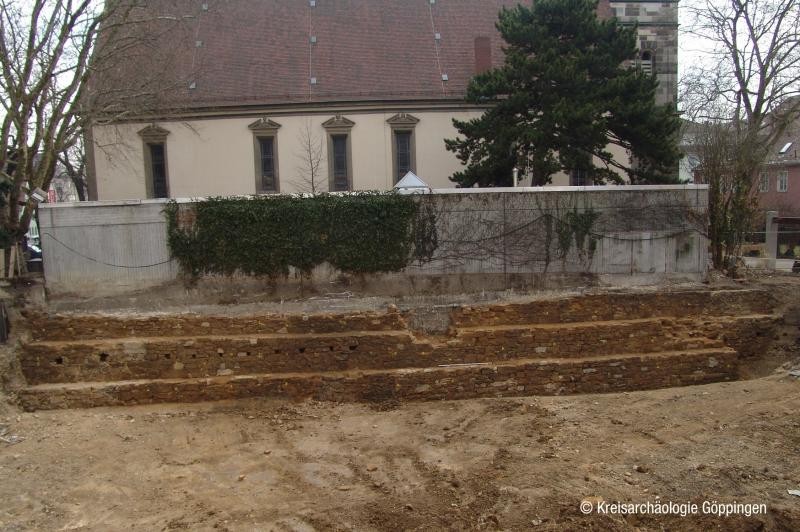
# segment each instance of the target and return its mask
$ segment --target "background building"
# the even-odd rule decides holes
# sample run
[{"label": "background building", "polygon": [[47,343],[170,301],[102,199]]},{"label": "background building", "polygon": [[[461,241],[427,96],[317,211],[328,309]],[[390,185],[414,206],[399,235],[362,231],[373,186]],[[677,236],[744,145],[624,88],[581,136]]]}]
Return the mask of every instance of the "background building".
[{"label": "background building", "polygon": [[[451,120],[478,117],[483,109],[463,102],[468,82],[477,73],[502,64],[502,39],[494,26],[500,9],[519,3],[515,0],[234,0],[204,3],[172,0],[160,16],[188,20],[185,36],[168,35],[146,41],[149,46],[174,48],[176,59],[174,74],[179,96],[168,111],[142,109],[115,123],[93,126],[88,145],[90,199],[113,199],[389,189],[410,169],[433,187],[452,187],[448,177],[462,167],[454,154],[445,150],[444,139],[457,136]],[[677,2],[603,2],[597,8],[601,16],[616,16],[626,23],[639,23],[641,67],[654,71],[660,82],[658,101],[668,102],[676,99],[677,57]],[[555,177],[554,184],[571,184],[568,175]],[[147,73],[130,68],[128,78]]]},{"label": "background building", "polygon": [[795,123],[784,138],[778,142],[768,161],[764,166],[759,177],[759,203],[762,210],[767,211],[778,211],[781,216],[800,216],[800,159],[797,155],[800,151],[800,124]]}]

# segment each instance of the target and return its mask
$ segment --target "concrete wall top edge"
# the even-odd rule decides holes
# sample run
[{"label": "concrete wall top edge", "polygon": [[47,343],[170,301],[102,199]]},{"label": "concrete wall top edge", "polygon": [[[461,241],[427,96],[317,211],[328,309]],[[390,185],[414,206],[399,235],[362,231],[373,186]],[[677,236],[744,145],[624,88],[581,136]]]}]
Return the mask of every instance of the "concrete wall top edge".
[{"label": "concrete wall top edge", "polygon": [[[521,193],[578,192],[628,192],[651,191],[699,191],[708,190],[708,184],[691,184],[689,185],[610,185],[586,186],[511,187],[477,188],[454,188],[434,189],[427,193],[439,195],[456,194]],[[190,203],[200,201],[206,198],[198,197],[199,198],[151,199],[109,200],[75,202],[43,203],[38,206],[43,210],[70,208],[127,206],[134,205],[165,204],[171,201],[179,203]],[[350,194],[345,191],[332,194]],[[230,196],[248,198],[254,196]]]},{"label": "concrete wall top edge", "polygon": [[708,184],[691,184],[687,185],[606,185],[584,186],[555,186],[533,187],[504,187],[482,188],[455,188],[433,189],[430,193],[437,194],[502,193],[525,192],[529,193],[534,192],[621,192],[644,191],[685,191],[708,190]]}]

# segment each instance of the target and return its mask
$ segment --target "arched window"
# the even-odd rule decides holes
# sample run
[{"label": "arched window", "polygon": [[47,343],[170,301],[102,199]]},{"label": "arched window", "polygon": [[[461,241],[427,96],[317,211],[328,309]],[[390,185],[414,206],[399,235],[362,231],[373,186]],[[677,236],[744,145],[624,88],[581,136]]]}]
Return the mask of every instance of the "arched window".
[{"label": "arched window", "polygon": [[642,71],[648,74],[654,74],[654,53],[649,50],[643,50],[640,54],[640,59],[639,64]]},{"label": "arched window", "polygon": [[145,185],[147,198],[170,198],[169,190],[168,167],[166,153],[166,143],[169,131],[154,124],[152,124],[137,132],[143,141],[143,148],[145,163]]}]

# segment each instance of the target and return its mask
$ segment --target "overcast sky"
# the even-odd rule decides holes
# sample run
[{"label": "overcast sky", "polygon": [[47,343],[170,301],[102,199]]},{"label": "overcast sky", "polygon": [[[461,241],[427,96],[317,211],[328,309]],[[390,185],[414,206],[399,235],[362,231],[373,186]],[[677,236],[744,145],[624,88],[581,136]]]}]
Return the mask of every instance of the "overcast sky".
[{"label": "overcast sky", "polygon": [[685,33],[691,23],[691,19],[688,15],[685,6],[695,4],[697,0],[682,0],[679,5],[679,22],[680,26],[679,41],[678,68],[679,80],[682,79],[687,67],[707,59],[707,55],[702,52],[709,50],[713,44],[708,41],[701,39],[696,36]]}]

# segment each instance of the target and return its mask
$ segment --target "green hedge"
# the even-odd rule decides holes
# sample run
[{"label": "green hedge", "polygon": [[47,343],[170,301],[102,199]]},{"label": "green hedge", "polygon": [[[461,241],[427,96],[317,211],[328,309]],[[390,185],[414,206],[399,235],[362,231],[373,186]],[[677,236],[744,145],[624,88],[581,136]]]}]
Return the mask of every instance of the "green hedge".
[{"label": "green hedge", "polygon": [[428,216],[418,215],[419,208],[411,197],[392,193],[366,192],[346,195],[286,196],[260,196],[248,198],[213,198],[193,204],[196,218],[190,230],[180,229],[178,221],[179,205],[172,201],[166,207],[169,249],[185,272],[195,276],[206,273],[231,275],[235,272],[273,277],[288,274],[291,266],[306,274],[324,261],[345,272],[364,273],[399,271],[414,258],[429,258],[435,248],[435,221]]}]

